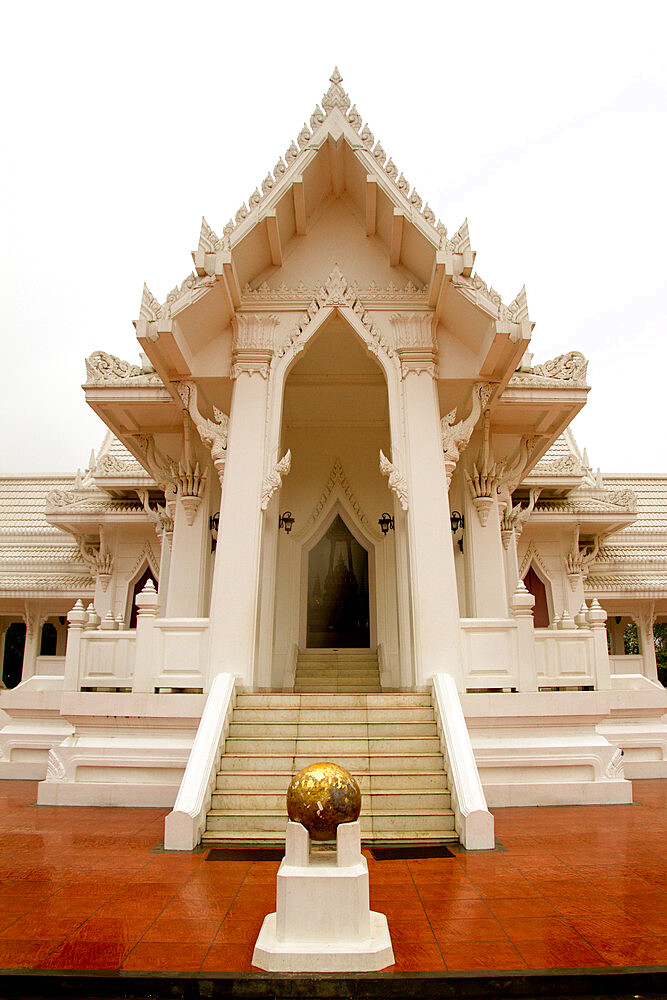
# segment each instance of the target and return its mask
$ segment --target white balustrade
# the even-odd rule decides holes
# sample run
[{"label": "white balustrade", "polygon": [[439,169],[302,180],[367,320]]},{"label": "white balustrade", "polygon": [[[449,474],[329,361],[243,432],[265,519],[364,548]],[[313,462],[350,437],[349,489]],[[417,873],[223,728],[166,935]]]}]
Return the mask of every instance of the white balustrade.
[{"label": "white balustrade", "polygon": [[433,699],[438,729],[451,785],[451,797],[455,818],[455,828],[464,847],[469,850],[493,849],[495,845],[494,820],[488,808],[454,678],[445,672],[432,677]]},{"label": "white balustrade", "polygon": [[226,673],[216,675],[212,684],[173,809],[166,817],[164,843],[166,850],[192,850],[199,844],[205,825],[217,774],[218,768],[234,705],[235,675]]}]

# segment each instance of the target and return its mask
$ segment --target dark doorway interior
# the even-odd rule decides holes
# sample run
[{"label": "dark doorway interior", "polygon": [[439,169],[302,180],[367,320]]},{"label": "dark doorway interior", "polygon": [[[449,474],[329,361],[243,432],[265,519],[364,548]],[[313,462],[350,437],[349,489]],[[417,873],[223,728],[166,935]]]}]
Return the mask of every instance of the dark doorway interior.
[{"label": "dark doorway interior", "polygon": [[368,569],[368,552],[354,537],[338,514],[326,533],[309,554],[308,575],[307,644],[308,648],[370,648]]},{"label": "dark doorway interior", "polygon": [[134,629],[137,623],[137,610],[135,602],[137,595],[142,591],[149,579],[152,580],[157,591],[158,587],[158,582],[148,566],[135,585],[133,591],[131,611],[129,628]]},{"label": "dark doorway interior", "polygon": [[3,662],[2,680],[6,688],[14,688],[20,683],[22,676],[24,654],[26,635],[26,624],[15,622],[10,624],[6,632]]},{"label": "dark doorway interior", "polygon": [[528,591],[532,594],[535,599],[535,603],[533,611],[535,628],[547,628],[550,624],[546,591],[545,585],[534,570],[532,564],[526,574],[523,581]]},{"label": "dark doorway interior", "polygon": [[54,625],[49,622],[45,622],[42,627],[39,656],[55,656],[57,648],[57,631]]}]

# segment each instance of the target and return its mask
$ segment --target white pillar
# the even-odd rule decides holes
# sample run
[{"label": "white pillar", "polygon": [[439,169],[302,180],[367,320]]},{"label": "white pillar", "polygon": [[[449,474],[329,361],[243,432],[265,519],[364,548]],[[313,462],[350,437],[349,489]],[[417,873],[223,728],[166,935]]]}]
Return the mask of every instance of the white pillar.
[{"label": "white pillar", "polygon": [[637,623],[639,638],[639,646],[643,661],[644,673],[647,678],[653,681],[658,681],[657,666],[653,628],[655,620],[655,607],[654,602],[650,602],[640,605],[639,613],[637,617]]},{"label": "white pillar", "polygon": [[[173,522],[171,531],[164,527],[160,535],[160,542],[161,546],[158,585],[158,590],[160,598],[160,605],[165,612],[168,604],[169,584],[169,580],[171,564],[171,553],[173,541]],[[172,510],[176,504],[172,501]]]},{"label": "white pillar", "polygon": [[611,690],[611,671],[608,651],[606,626],[607,614],[595,597],[591,603],[587,616],[589,625],[593,632],[596,679],[596,690]]},{"label": "white pillar", "polygon": [[202,613],[204,576],[207,547],[210,543],[209,525],[208,483],[195,509],[192,496],[178,497],[176,504],[173,539],[169,571],[169,580],[166,605],[166,618],[200,617]]},{"label": "white pillar", "polygon": [[36,659],[39,653],[41,638],[41,629],[44,617],[41,613],[40,605],[31,606],[26,602],[23,618],[26,625],[26,635],[24,649],[22,673],[22,682],[35,674],[36,666]]},{"label": "white pillar", "polygon": [[211,600],[210,679],[223,671],[235,675],[246,685],[254,684],[258,622],[260,552],[263,516],[260,503],[261,488],[264,475],[269,366],[276,316],[239,314],[236,319],[233,352],[232,376],[235,380],[232,396],[227,453],[221,499],[220,518]]},{"label": "white pillar", "polygon": [[508,603],[511,609],[513,595],[517,587],[519,580],[519,570],[517,546],[517,534],[515,529],[505,530],[501,530],[501,540],[503,544],[504,553],[503,557],[504,561],[506,589]]},{"label": "white pillar", "polygon": [[533,610],[536,599],[530,594],[522,581],[518,581],[510,602],[510,611],[517,621],[518,633],[519,685],[519,692],[534,692],[538,691],[534,630]]},{"label": "white pillar", "polygon": [[405,475],[407,479],[409,509],[407,516],[415,662],[415,683],[424,687],[435,674],[445,672],[453,676],[459,690],[464,685],[458,600],[447,485],[440,431],[440,417],[435,378],[434,318],[429,314],[393,316],[402,377],[405,436]]},{"label": "white pillar", "polygon": [[150,578],[143,589],[136,597],[135,602],[137,609],[137,621],[134,670],[132,685],[132,692],[139,692],[152,693],[155,686],[155,676],[160,665],[155,663],[153,636],[155,621],[158,613],[159,599],[152,580]]},{"label": "white pillar", "polygon": [[79,599],[67,616],[69,626],[68,628],[64,680],[63,687],[65,691],[77,691],[79,687],[79,682],[81,647],[81,639],[87,620],[87,614],[82,601]]},{"label": "white pillar", "polygon": [[[466,566],[471,604],[471,617],[505,619],[508,615],[505,562],[500,527],[500,513],[497,495],[493,496],[480,516],[468,489],[466,490],[465,503],[465,542]],[[487,519],[483,524],[485,514]]]}]

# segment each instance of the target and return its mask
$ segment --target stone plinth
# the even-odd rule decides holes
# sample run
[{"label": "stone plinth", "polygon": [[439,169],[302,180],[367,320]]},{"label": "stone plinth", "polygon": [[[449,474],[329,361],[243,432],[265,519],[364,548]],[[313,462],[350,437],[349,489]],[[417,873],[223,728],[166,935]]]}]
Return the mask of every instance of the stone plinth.
[{"label": "stone plinth", "polygon": [[287,825],[285,855],[277,876],[277,910],[265,918],[254,949],[252,964],[267,971],[294,972],[303,971],[336,972],[377,971],[393,964],[394,959],[386,916],[370,910],[367,860],[361,854],[360,821],[338,826],[336,850],[310,853],[310,841],[307,830],[300,824],[289,821]]}]

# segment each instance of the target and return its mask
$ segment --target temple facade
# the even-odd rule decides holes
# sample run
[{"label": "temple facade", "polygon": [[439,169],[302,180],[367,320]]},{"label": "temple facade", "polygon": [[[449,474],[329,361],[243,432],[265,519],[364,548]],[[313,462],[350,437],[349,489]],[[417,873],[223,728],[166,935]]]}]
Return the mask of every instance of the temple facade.
[{"label": "temple facade", "polygon": [[508,306],[479,275],[466,222],[452,236],[374,138],[333,72],[328,91],[297,138],[218,236],[203,219],[193,272],[160,304],[145,286],[136,328],[140,357],[132,363],[100,349],[86,359],[85,397],[109,430],[85,469],[72,477],[0,477],[0,622],[3,638],[3,691],[0,697],[0,777],[38,778],[40,803],[174,805],[197,826],[211,801],[211,758],[218,762],[243,697],[354,697],[432,696],[437,737],[446,762],[458,826],[490,805],[631,801],[633,777],[667,776],[667,697],[657,675],[653,625],[667,618],[667,477],[595,473],[568,429],[588,394],[585,358],[567,343],[559,357],[536,364],[525,289]]}]

